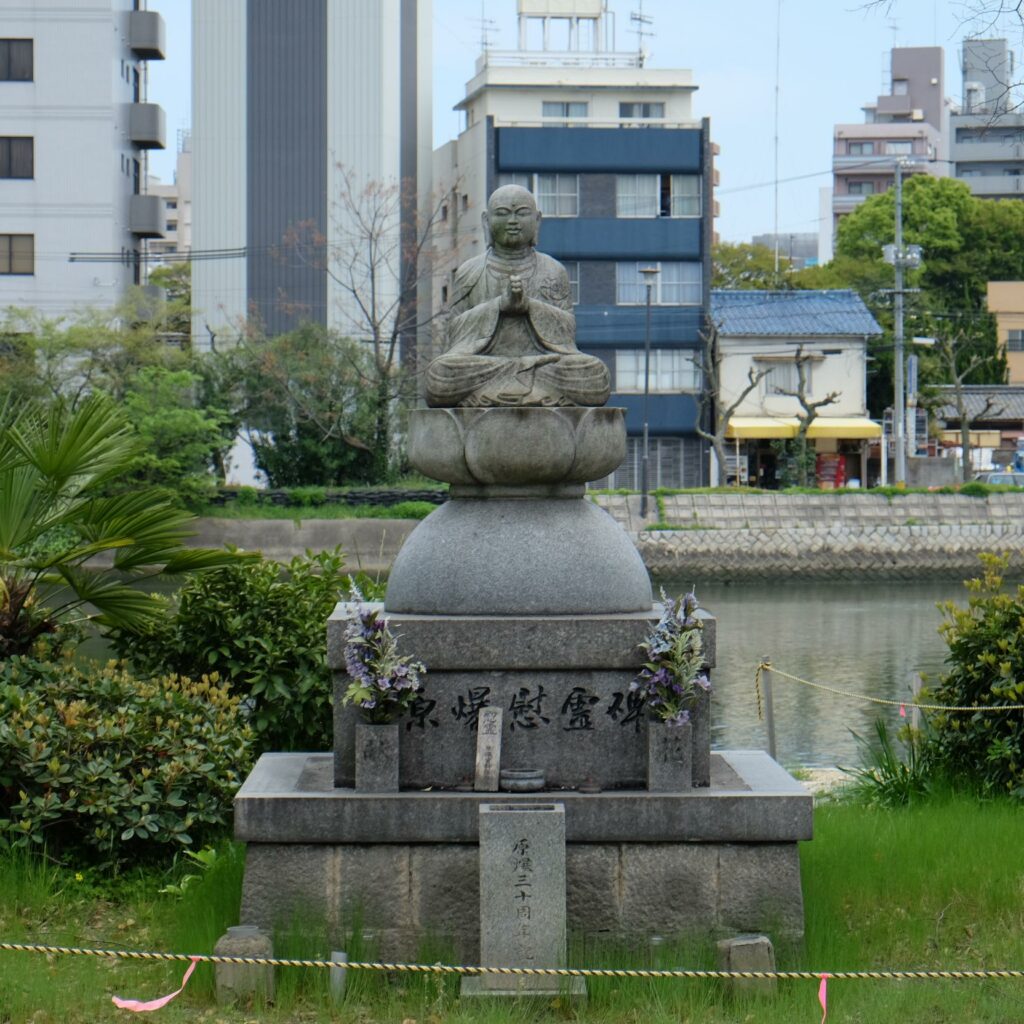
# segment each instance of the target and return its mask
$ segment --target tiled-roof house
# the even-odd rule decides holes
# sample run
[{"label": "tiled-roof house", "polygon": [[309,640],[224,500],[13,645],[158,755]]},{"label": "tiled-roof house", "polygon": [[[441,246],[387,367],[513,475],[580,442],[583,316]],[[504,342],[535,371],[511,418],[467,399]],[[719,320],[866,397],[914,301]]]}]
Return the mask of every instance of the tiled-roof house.
[{"label": "tiled-roof house", "polygon": [[819,408],[807,434],[819,455],[819,469],[837,483],[863,477],[866,470],[865,439],[880,437],[881,427],[868,418],[866,404],[866,366],[868,341],[881,335],[882,330],[857,294],[850,290],[792,291],[711,291],[711,318],[717,334],[718,409],[729,409],[748,385],[750,370],[761,377],[756,387],[731,411],[728,434],[734,455],[724,475],[735,480],[773,487],[777,483],[778,453],[770,442],[796,436],[802,414],[801,402],[791,394],[799,391],[798,357],[804,363],[806,400],[814,403],[835,392],[835,401]]}]

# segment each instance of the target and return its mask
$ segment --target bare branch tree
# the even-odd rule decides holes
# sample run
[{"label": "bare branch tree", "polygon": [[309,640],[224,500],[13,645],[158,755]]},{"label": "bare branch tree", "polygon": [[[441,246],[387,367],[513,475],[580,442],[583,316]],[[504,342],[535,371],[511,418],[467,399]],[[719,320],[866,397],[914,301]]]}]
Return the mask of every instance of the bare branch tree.
[{"label": "bare branch tree", "polygon": [[[694,360],[704,379],[704,386],[700,393],[700,413],[697,420],[696,431],[699,436],[709,441],[715,454],[719,471],[719,483],[724,483],[727,463],[726,438],[730,419],[767,374],[768,370],[755,371],[752,367],[748,369],[747,383],[729,405],[722,405],[721,376],[722,357],[718,344],[718,326],[710,322],[701,335],[703,346],[700,356]],[[710,421],[712,430],[708,430],[703,425],[706,420]]]},{"label": "bare branch tree", "polygon": [[[360,365],[367,387],[375,393],[377,413],[372,446],[381,458],[388,459],[395,435],[395,416],[416,397],[417,347],[430,324],[442,311],[433,311],[424,294],[436,272],[443,271],[432,246],[432,231],[443,218],[447,194],[424,206],[412,183],[362,182],[350,169],[339,167],[341,186],[331,208],[331,234],[330,239],[311,222],[296,224],[286,234],[281,251],[283,257],[323,272],[334,285],[338,296],[337,323],[339,331],[368,348],[370,358]],[[456,249],[444,252],[443,263],[457,263]]]},{"label": "bare branch tree", "polygon": [[967,380],[974,371],[993,362],[993,355],[975,355],[963,360],[959,344],[965,339],[961,336],[939,339],[935,349],[951,381],[953,392],[953,402],[960,424],[962,459],[962,479],[965,483],[971,479],[972,467],[970,455],[972,447],[970,436],[972,423],[982,421],[990,414],[1001,414],[1003,410],[988,395],[982,408],[974,415],[970,413],[964,388]]},{"label": "bare branch tree", "polygon": [[835,403],[842,394],[838,391],[833,391],[816,401],[810,401],[808,395],[807,364],[814,358],[804,353],[802,346],[798,346],[794,360],[798,377],[797,388],[794,392],[779,388],[776,393],[794,398],[798,401],[801,411],[797,414],[799,422],[797,432],[793,440],[799,461],[799,476],[800,486],[808,486],[807,445],[807,435],[810,427],[818,415],[818,411],[824,407]]}]

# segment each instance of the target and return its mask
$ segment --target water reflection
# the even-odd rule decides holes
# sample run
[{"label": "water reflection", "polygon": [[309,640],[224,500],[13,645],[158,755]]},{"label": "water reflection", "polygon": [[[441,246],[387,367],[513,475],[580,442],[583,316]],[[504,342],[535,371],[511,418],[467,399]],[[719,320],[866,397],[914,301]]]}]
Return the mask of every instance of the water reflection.
[{"label": "water reflection", "polygon": [[[959,580],[912,583],[797,583],[730,585],[700,584],[696,589],[702,605],[718,617],[718,664],[713,676],[716,692],[713,715],[713,745],[722,748],[766,747],[764,724],[758,721],[753,679],[757,664],[763,656],[791,674],[839,688],[888,699],[909,699],[911,674],[916,670],[931,675],[941,670],[946,649],[937,631],[942,619],[935,603],[948,599],[963,600],[965,592]],[[857,764],[857,746],[850,732],[872,735],[874,718],[881,713],[894,725],[900,722],[898,710],[846,699],[776,677],[774,690],[778,757],[786,765],[824,766]],[[682,580],[666,583],[666,592],[676,593],[690,585]]]}]

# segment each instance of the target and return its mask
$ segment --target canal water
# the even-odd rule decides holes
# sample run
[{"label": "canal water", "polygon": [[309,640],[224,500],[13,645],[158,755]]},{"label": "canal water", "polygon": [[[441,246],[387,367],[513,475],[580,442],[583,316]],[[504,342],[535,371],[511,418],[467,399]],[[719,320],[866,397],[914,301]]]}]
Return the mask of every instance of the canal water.
[{"label": "canal water", "polygon": [[[762,657],[789,674],[843,690],[886,699],[909,700],[912,674],[917,671],[934,678],[942,671],[946,648],[937,630],[944,619],[935,603],[948,599],[963,603],[967,593],[959,580],[918,582],[731,584],[700,583],[695,590],[702,606],[718,618],[717,665],[711,674],[714,685],[712,739],[714,748],[767,748],[765,724],[759,721],[754,683],[756,668]],[[874,719],[880,715],[895,729],[902,722],[897,709],[833,695],[774,675],[773,683],[778,759],[787,766],[854,766],[860,761],[854,733],[867,737],[874,735]],[[665,583],[666,593],[676,594],[689,589],[689,582],[675,580]]]}]

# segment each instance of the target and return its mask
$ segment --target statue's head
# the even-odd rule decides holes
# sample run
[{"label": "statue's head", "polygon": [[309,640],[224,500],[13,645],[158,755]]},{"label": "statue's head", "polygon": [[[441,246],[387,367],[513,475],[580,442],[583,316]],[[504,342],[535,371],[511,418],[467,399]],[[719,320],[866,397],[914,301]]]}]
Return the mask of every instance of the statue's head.
[{"label": "statue's head", "polygon": [[519,185],[506,185],[495,190],[490,197],[487,211],[483,216],[484,228],[495,246],[504,249],[526,249],[536,244],[541,216],[532,193]]}]

